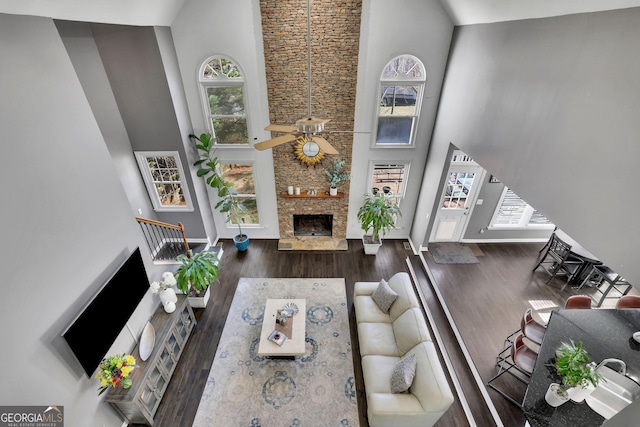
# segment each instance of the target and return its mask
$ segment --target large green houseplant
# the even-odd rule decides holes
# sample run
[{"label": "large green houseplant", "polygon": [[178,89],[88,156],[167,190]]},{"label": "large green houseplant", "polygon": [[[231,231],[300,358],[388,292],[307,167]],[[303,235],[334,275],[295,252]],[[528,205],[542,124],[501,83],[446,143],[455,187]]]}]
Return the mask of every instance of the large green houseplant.
[{"label": "large green houseplant", "polygon": [[372,229],[372,235],[363,235],[363,242],[365,253],[375,255],[378,251],[382,243],[381,237],[390,230],[395,227],[395,221],[397,216],[401,216],[401,212],[398,206],[382,193],[374,195],[368,195],[357,213],[357,218],[361,223],[361,227],[366,234]]},{"label": "large green houseplant", "polygon": [[204,251],[194,254],[190,249],[185,256],[183,253],[176,258],[180,265],[174,274],[176,281],[176,286],[185,294],[190,298],[189,300],[192,307],[205,308],[209,295],[209,287],[213,285],[219,274],[219,261],[217,257],[213,252]]},{"label": "large green houseplant", "polygon": [[232,221],[238,226],[239,232],[234,238],[234,243],[239,251],[244,251],[248,248],[249,242],[249,237],[242,232],[241,223],[243,221],[242,214],[246,212],[245,206],[236,198],[237,192],[233,188],[233,183],[225,180],[220,170],[219,158],[214,155],[215,144],[211,134],[204,133],[199,136],[192,134],[189,135],[198,151],[199,158],[193,165],[198,167],[197,175],[204,178],[206,183],[211,187],[217,190],[219,200],[215,206],[222,213],[226,215],[226,222]]},{"label": "large green houseplant", "polygon": [[[560,346],[556,351],[556,359],[554,365],[561,380],[561,384],[551,384],[549,393],[555,393],[554,400],[557,398],[559,402],[565,401],[570,398],[577,401],[582,401],[590,391],[597,386],[601,376],[594,368],[593,364],[590,363],[588,355],[581,342],[575,343],[572,339],[570,343],[562,342]],[[553,405],[553,403],[548,401],[551,397],[547,396],[547,401]]]}]

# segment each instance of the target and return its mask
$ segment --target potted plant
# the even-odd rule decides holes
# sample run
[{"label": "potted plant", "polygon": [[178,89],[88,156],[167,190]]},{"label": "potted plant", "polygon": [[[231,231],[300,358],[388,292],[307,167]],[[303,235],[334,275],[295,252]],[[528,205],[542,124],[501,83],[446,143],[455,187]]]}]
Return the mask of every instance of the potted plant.
[{"label": "potted plant", "polygon": [[219,270],[219,261],[217,257],[213,252],[205,251],[200,252],[194,255],[190,249],[185,256],[185,254],[178,255],[176,259],[181,264],[174,274],[177,284],[178,289],[188,296],[190,305],[195,308],[205,308],[210,294],[210,286],[214,283],[218,276]]},{"label": "potted plant", "polygon": [[554,383],[551,384],[545,398],[550,405],[554,406],[558,406],[566,401],[570,398],[575,401],[582,401],[597,385],[601,376],[589,362],[588,353],[582,348],[582,342],[575,343],[573,340],[569,343],[563,342],[556,351],[556,355],[555,366],[558,374],[562,379],[560,384]]},{"label": "potted plant", "polygon": [[401,216],[401,212],[397,205],[391,202],[389,198],[385,197],[384,193],[379,193],[376,195],[368,195],[357,213],[357,218],[361,223],[361,227],[366,233],[372,228],[372,235],[363,235],[363,242],[365,254],[376,255],[382,243],[381,236],[385,234],[394,227],[396,216]]},{"label": "potted plant", "polygon": [[336,158],[333,160],[330,168],[324,168],[324,172],[329,180],[330,186],[330,196],[337,196],[337,187],[340,183],[345,182],[350,178],[348,173],[342,170],[345,164],[345,160]]},{"label": "potted plant", "polygon": [[203,177],[208,185],[216,190],[219,200],[215,206],[215,209],[219,209],[221,213],[226,214],[226,222],[231,221],[238,225],[239,233],[233,239],[235,245],[239,251],[243,251],[247,250],[249,243],[249,237],[242,233],[241,222],[243,222],[242,213],[246,213],[246,207],[236,199],[237,192],[233,188],[233,183],[226,181],[220,171],[219,158],[213,155],[214,147],[214,141],[211,134],[204,133],[199,136],[192,134],[188,135],[194,142],[199,154],[199,158],[193,165],[199,167],[196,174],[200,177]]}]

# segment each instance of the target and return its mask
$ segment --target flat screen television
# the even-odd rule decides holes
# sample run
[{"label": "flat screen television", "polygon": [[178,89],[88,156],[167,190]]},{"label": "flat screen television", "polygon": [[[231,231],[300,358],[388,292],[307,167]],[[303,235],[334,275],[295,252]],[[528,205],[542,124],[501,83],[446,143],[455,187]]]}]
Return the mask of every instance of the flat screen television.
[{"label": "flat screen television", "polygon": [[115,340],[122,330],[149,288],[149,282],[139,248],[136,248],[130,256],[121,264],[75,320],[63,334],[64,338],[87,375],[91,377]]}]

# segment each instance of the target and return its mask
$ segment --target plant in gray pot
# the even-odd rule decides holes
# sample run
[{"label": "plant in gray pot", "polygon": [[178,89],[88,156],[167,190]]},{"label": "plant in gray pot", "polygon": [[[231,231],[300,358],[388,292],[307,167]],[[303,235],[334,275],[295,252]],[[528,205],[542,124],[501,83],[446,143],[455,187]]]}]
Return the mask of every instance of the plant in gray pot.
[{"label": "plant in gray pot", "polygon": [[382,243],[382,236],[395,227],[395,221],[397,216],[401,216],[401,212],[398,206],[382,193],[374,195],[367,195],[363,204],[360,208],[357,214],[357,218],[361,223],[361,227],[365,233],[372,229],[372,235],[363,235],[363,242],[365,254],[376,255]]},{"label": "plant in gray pot", "polygon": [[190,305],[195,308],[205,308],[210,294],[210,286],[213,285],[219,274],[219,261],[217,257],[214,253],[207,251],[203,251],[194,255],[190,249],[185,256],[185,254],[178,255],[176,259],[181,264],[174,274],[176,281],[176,286],[188,297]]},{"label": "plant in gray pot", "polygon": [[332,160],[331,167],[327,168],[325,167],[323,170],[329,181],[330,185],[330,196],[337,196],[337,186],[343,182],[348,181],[350,177],[348,173],[342,170],[345,164],[345,160],[336,158]]},{"label": "plant in gray pot", "polygon": [[217,190],[219,200],[215,206],[222,213],[226,215],[226,222],[233,221],[238,227],[239,233],[233,238],[236,248],[240,251],[246,251],[249,245],[249,237],[242,232],[241,224],[244,220],[242,214],[246,212],[246,207],[236,198],[237,192],[233,188],[233,183],[225,180],[220,170],[219,158],[214,155],[214,141],[211,134],[204,133],[199,136],[192,134],[188,135],[194,142],[199,154],[199,158],[193,165],[198,167],[197,175],[204,178],[206,183],[211,187]]}]

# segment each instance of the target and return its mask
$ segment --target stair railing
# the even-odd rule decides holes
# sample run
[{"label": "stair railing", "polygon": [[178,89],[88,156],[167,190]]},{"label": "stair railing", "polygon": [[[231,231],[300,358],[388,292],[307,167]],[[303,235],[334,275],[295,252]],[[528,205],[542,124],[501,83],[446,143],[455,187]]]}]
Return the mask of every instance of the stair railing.
[{"label": "stair railing", "polygon": [[139,217],[135,217],[140,226],[154,261],[174,261],[179,254],[188,254],[189,247],[182,222],[175,225],[154,220]]}]

